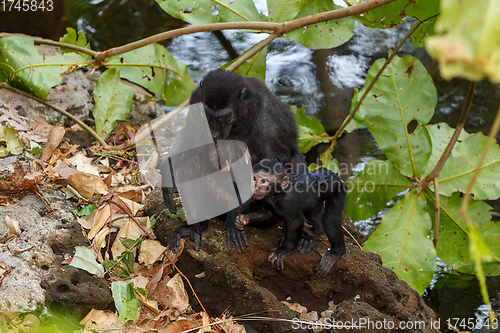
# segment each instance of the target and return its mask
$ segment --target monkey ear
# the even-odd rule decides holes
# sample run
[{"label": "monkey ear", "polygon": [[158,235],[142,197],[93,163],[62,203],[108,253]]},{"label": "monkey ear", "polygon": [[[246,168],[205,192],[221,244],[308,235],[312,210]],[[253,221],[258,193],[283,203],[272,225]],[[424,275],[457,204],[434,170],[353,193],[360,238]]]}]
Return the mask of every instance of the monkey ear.
[{"label": "monkey ear", "polygon": [[284,190],[287,188],[288,188],[289,184],[290,184],[290,180],[289,176],[284,176],[281,181],[281,189]]},{"label": "monkey ear", "polygon": [[246,99],[246,98],[248,95],[248,90],[246,86],[244,86],[241,90],[239,94],[241,99]]}]

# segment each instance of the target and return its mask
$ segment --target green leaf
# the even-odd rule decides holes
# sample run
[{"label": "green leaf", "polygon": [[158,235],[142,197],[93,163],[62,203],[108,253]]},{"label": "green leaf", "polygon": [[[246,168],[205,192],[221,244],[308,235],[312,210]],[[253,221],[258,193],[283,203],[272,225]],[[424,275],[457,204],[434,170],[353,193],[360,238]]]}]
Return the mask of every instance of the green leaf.
[{"label": "green leaf", "polygon": [[392,269],[400,278],[408,283],[413,289],[422,294],[431,281],[433,276],[436,262],[436,253],[432,242],[428,237],[431,227],[431,221],[425,200],[414,193],[410,191],[390,209],[384,215],[381,223],[367,241],[364,246],[364,251],[375,252],[381,255],[384,267]]},{"label": "green leaf", "polygon": [[[249,76],[254,77],[262,81],[265,81],[266,66],[267,46],[261,50],[256,54],[249,59],[244,63],[234,70],[234,72],[244,76]],[[231,64],[236,61],[239,57],[221,66],[221,69],[225,69]]]},{"label": "green leaf", "polygon": [[[364,126],[363,122],[363,118],[358,115],[358,112],[356,112],[351,120],[344,130],[345,132],[349,133],[361,128]],[[359,89],[355,88],[353,90],[353,96],[351,102],[350,110],[353,110],[358,101],[361,96],[360,94],[359,96]]]},{"label": "green leaf", "polygon": [[138,302],[135,296],[134,287],[134,283],[127,281],[114,281],[111,285],[112,296],[115,304],[115,306],[119,313],[119,318],[123,324],[124,324],[130,320],[134,320],[137,314],[138,306]]},{"label": "green leaf", "polygon": [[357,20],[368,27],[377,28],[391,28],[403,22],[403,18],[406,16],[414,17],[422,21],[439,13],[439,0],[415,0],[411,1],[403,0],[398,0],[382,6],[381,6],[359,15],[355,16]]},{"label": "green leaf", "polygon": [[[431,153],[427,161],[427,165],[423,168],[423,172],[418,175],[421,180],[430,173],[434,168],[443,154],[455,130],[445,123],[439,123],[437,124],[428,125],[423,127],[419,126],[415,131],[416,135],[420,137],[420,131],[425,131],[430,138],[431,144]],[[461,131],[457,142],[454,147],[470,135],[464,131]],[[433,190],[433,187],[430,189]]]},{"label": "green leaf", "polygon": [[[62,43],[70,44],[86,48],[90,50],[90,44],[87,40],[82,30],[77,32],[74,28],[67,27],[66,29],[67,33],[62,37],[58,40]],[[64,53],[76,52],[86,59],[91,60],[92,56],[66,48],[61,48],[61,51]]]},{"label": "green leaf", "polygon": [[356,177],[352,178],[348,181],[348,192],[346,202],[351,203],[345,207],[344,214],[352,219],[357,221],[367,219],[373,216],[387,207],[387,203],[397,194],[414,185],[405,177],[399,173],[389,161],[371,160],[366,163],[365,168]]},{"label": "green leaf", "polygon": [[128,270],[129,272],[133,272],[133,264],[135,260],[135,256],[133,252],[129,251],[125,251],[120,255],[120,259],[124,264]]},{"label": "green leaf", "polygon": [[30,140],[31,153],[34,155],[37,155],[43,152],[43,149],[37,142]]},{"label": "green leaf", "polygon": [[[417,47],[425,47],[425,41],[428,36],[432,36],[436,34],[434,29],[435,23],[437,19],[437,15],[436,17],[430,19],[426,21],[421,23],[418,28],[414,31],[410,37],[413,45]],[[412,26],[418,24],[418,22],[412,25]]]},{"label": "green leaf", "polygon": [[156,0],[163,10],[172,16],[194,25],[199,25],[212,23],[225,22],[263,21],[267,21],[266,17],[260,15],[254,5],[253,0],[222,0],[218,1],[208,0],[199,0],[195,2],[188,0],[167,1],[163,0]]},{"label": "green leaf", "polygon": [[123,246],[130,250],[135,246],[136,240],[131,239],[127,238],[121,238],[119,239]]},{"label": "green leaf", "polygon": [[86,216],[90,215],[94,210],[97,206],[95,204],[91,204],[84,207],[80,210],[76,210],[76,209],[71,212],[75,213],[78,217]]},{"label": "green leaf", "polygon": [[10,154],[17,155],[21,154],[23,150],[23,146],[17,131],[10,125],[6,125],[5,127],[0,127],[0,158],[6,157]]},{"label": "green leaf", "polygon": [[96,127],[96,131],[99,136],[104,139],[112,131],[117,120],[124,120],[128,115],[131,109],[132,104],[133,90],[130,86],[124,85],[121,81],[119,71],[116,69],[109,69],[104,72],[99,79],[93,94],[94,95],[95,105],[93,111]]},{"label": "green leaf", "polygon": [[329,142],[328,138],[330,137],[326,134],[323,126],[318,119],[313,116],[304,115],[304,109],[293,106],[289,109],[295,116],[297,122],[298,132],[298,148],[300,153],[305,153],[311,149],[314,146],[320,143],[325,143]]},{"label": "green leaf", "polygon": [[187,66],[183,63],[179,62],[168,52],[166,48],[158,44],[152,44],[124,54],[108,58],[106,63],[109,68],[119,68],[121,77],[138,84],[161,97],[165,101],[165,105],[172,106],[177,105],[189,98],[191,91],[196,87],[187,70]]},{"label": "green leaf", "polygon": [[435,30],[438,35],[427,38],[426,47],[430,55],[439,62],[440,73],[443,78],[448,79],[456,77],[463,77],[473,81],[478,81],[487,77],[491,82],[496,83],[500,82],[500,24],[500,7],[497,0],[486,0],[482,1],[470,0],[457,1],[453,0],[441,0],[441,13],[435,25]]},{"label": "green leaf", "polygon": [[267,5],[269,12],[268,18],[269,22],[284,22],[289,21],[298,17],[296,16],[300,13],[304,6],[308,5],[313,0],[304,0],[300,1],[292,0],[268,0]]},{"label": "green leaf", "polygon": [[[399,171],[406,176],[417,176],[423,174],[431,150],[429,134],[425,131],[417,131],[410,133],[407,125],[413,120],[420,124],[426,124],[432,118],[437,100],[437,93],[430,76],[418,59],[411,56],[400,57],[396,56],[385,69],[361,105],[357,113],[357,119],[361,120],[372,134],[383,152]],[[358,94],[359,98],[375,76],[385,61],[385,59],[378,59],[369,70],[363,91]]]},{"label": "green leaf", "polygon": [[104,272],[103,266],[96,261],[94,252],[91,250],[83,246],[76,246],[75,249],[76,250],[71,262],[69,265],[78,268],[85,270],[90,273],[99,276],[103,276]]},{"label": "green leaf", "polygon": [[[487,144],[488,138],[481,133],[477,133],[468,136],[459,144],[455,148],[445,163],[438,178],[440,194],[449,196],[456,191],[465,192],[473,174],[478,165],[481,154]],[[477,179],[472,188],[472,193],[475,200],[497,200],[500,196],[500,157],[500,147],[495,143],[491,148],[482,167]]]},{"label": "green leaf", "polygon": [[[470,244],[471,240],[469,228],[463,219],[460,210],[462,199],[459,193],[455,193],[450,197],[440,196],[440,221],[438,241],[436,247],[438,257],[449,266],[462,273],[474,274],[474,261],[470,254]],[[500,275],[500,265],[498,261],[500,257],[500,224],[495,222],[491,221],[491,207],[483,201],[470,200],[468,208],[468,212],[483,244],[483,252],[489,257],[488,262],[483,264],[483,268],[487,276],[493,276]],[[431,214],[431,218],[435,221],[435,199],[434,195],[427,195],[428,209]]]},{"label": "green leaf", "polygon": [[[329,49],[343,44],[349,40],[353,35],[354,24],[354,20],[351,16],[345,18],[319,23],[293,30],[285,35],[287,39],[297,41],[309,48],[316,49]],[[331,1],[317,0],[313,0],[304,6],[304,7],[295,18],[296,19],[311,15],[333,10],[340,8]]]},{"label": "green leaf", "polygon": [[42,57],[34,46],[34,41],[30,38],[16,36],[14,37],[6,37],[0,38],[0,82],[7,82],[13,86],[34,94],[45,99],[49,91],[52,87],[61,83],[62,79],[61,74],[80,65],[87,65],[86,59],[75,53],[65,55],[57,54],[51,57]]}]

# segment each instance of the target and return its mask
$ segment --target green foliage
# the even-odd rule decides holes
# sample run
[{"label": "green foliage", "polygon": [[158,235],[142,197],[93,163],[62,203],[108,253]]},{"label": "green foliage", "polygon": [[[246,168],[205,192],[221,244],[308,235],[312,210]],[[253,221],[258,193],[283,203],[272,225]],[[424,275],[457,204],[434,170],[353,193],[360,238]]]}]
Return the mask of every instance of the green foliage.
[{"label": "green foliage", "polygon": [[36,155],[41,154],[43,152],[43,148],[36,142],[31,140],[30,141],[31,154]]},{"label": "green foliage", "polygon": [[437,35],[427,39],[426,44],[427,50],[431,56],[439,61],[440,73],[443,78],[448,79],[455,77],[463,77],[475,81],[486,78],[495,83],[500,83],[500,24],[500,7],[497,0],[486,0],[482,1],[470,0],[457,1],[453,0],[441,0],[441,14],[436,23],[435,28]]},{"label": "green foliage", "polygon": [[75,53],[57,54],[53,56],[41,56],[35,47],[32,38],[16,36],[14,37],[6,37],[0,38],[0,82],[6,82],[13,86],[24,90],[44,99],[52,87],[62,82],[61,74],[67,71],[72,67],[86,65],[86,59]]},{"label": "green foliage", "polygon": [[431,228],[431,220],[427,210],[426,201],[414,193],[409,192],[388,211],[384,215],[381,224],[370,237],[367,241],[364,246],[365,251],[375,252],[382,256],[384,266],[392,269],[401,278],[421,294],[429,284],[433,277],[436,260],[436,253],[432,241],[428,238]]},{"label": "green foliage", "polygon": [[305,153],[309,151],[312,147],[320,143],[329,143],[328,134],[326,134],[323,126],[318,119],[312,116],[304,115],[304,108],[291,107],[290,111],[294,114],[297,122],[299,138],[298,136],[298,148],[300,153]]},{"label": "green foliage", "polygon": [[[439,13],[439,0],[416,0],[412,1],[402,0],[398,0],[356,16],[356,19],[361,23],[372,28],[391,28],[401,23],[406,16],[413,17],[421,21],[431,17]],[[345,1],[354,4],[362,1]]]},{"label": "green foliage", "polygon": [[173,106],[181,103],[189,97],[191,92],[194,88],[194,83],[188,73],[186,65],[175,60],[171,54],[162,46],[158,44],[152,44],[124,54],[108,58],[106,64],[110,68],[120,68],[119,72],[121,77],[138,84],[161,97],[165,101],[165,105]]},{"label": "green foliage", "polygon": [[[233,71],[237,73],[244,76],[249,76],[254,77],[262,81],[265,81],[266,65],[267,47],[265,47],[252,57],[246,61]],[[225,69],[240,57],[231,61],[222,66],[221,69]]]},{"label": "green foliage", "polygon": [[348,182],[349,191],[347,195],[347,202],[349,203],[345,208],[344,214],[354,220],[364,220],[372,217],[380,211],[387,207],[387,203],[397,194],[413,186],[413,184],[405,177],[399,173],[389,161],[371,160],[366,163],[364,169],[353,179]]},{"label": "green foliage", "polygon": [[119,319],[123,325],[130,320],[134,320],[138,312],[139,304],[138,300],[136,298],[134,288],[134,283],[127,281],[113,281],[111,285],[112,296],[114,300],[115,306],[119,313]]},{"label": "green foliage", "polygon": [[128,115],[131,109],[132,104],[133,90],[130,86],[125,85],[121,82],[119,70],[115,69],[109,69],[102,74],[98,81],[93,94],[94,95],[95,105],[93,111],[96,127],[96,131],[99,136],[104,139],[112,131],[117,120],[124,120]]},{"label": "green foliage", "polygon": [[[70,44],[86,48],[90,50],[90,44],[87,40],[84,34],[80,31],[76,31],[75,29],[68,27],[66,29],[67,33],[62,37],[58,40],[62,43]],[[93,58],[89,55],[84,53],[78,52],[81,56],[89,60]],[[65,53],[76,52],[73,50],[65,48],[61,48],[61,52]]]},{"label": "green foliage", "polygon": [[95,204],[91,204],[84,207],[80,210],[75,209],[75,210],[71,211],[76,214],[78,217],[87,216],[91,214],[97,206]]},{"label": "green foliage", "polygon": [[[474,261],[470,254],[470,235],[468,227],[462,218],[460,211],[460,207],[462,199],[458,193],[455,193],[449,197],[440,195],[440,209],[441,207],[439,234],[438,242],[436,248],[437,254],[441,260],[454,269],[463,273],[474,274]],[[483,251],[488,255],[488,262],[483,265],[484,270],[486,275],[490,276],[495,275],[500,275],[500,265],[497,264],[500,257],[500,247],[497,245],[500,237],[496,223],[491,221],[491,207],[483,201],[471,201],[468,210],[474,224],[485,244]],[[431,214],[432,220],[435,220],[435,196],[429,192],[425,195],[428,202],[428,210]]]},{"label": "green foliage", "polygon": [[[437,100],[437,94],[431,78],[419,60],[411,56],[400,58],[396,56],[385,69],[358,110],[357,115],[357,120],[362,122],[371,132],[381,149],[398,170],[406,176],[420,177],[423,173],[430,153],[430,139],[426,131],[417,131],[409,134],[408,125],[412,120],[416,120],[419,124],[426,124],[432,117]],[[386,59],[378,59],[372,66],[368,72],[364,89],[357,94],[358,99],[378,72]]]},{"label": "green foliage", "polygon": [[[354,23],[354,19],[350,17],[339,19],[339,20],[323,22],[294,30],[284,35],[287,39],[297,41],[309,48],[316,49],[329,49],[343,44],[349,40],[353,35]],[[340,8],[331,1],[317,0],[313,0],[306,4],[294,19],[296,19],[323,12],[334,10]],[[302,4],[305,1],[301,1],[298,3]]]},{"label": "green foliage", "polygon": [[17,155],[21,154],[23,150],[23,146],[18,133],[11,125],[7,125],[4,127],[0,127],[0,158],[6,157],[10,154]]}]

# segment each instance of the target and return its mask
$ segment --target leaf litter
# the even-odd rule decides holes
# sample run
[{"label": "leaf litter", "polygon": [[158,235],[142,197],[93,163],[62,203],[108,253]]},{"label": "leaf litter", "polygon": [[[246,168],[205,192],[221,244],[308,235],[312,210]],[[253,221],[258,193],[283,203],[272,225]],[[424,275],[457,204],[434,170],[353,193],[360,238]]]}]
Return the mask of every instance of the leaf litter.
[{"label": "leaf litter", "polygon": [[[66,259],[63,263],[85,270],[120,285],[119,292],[113,292],[116,308],[122,310],[117,312],[92,309],[80,323],[85,327],[82,331],[146,332],[155,331],[167,333],[182,332],[188,330],[202,332],[220,332],[220,328],[225,328],[226,332],[246,332],[245,328],[237,323],[229,316],[222,314],[220,318],[210,318],[205,312],[194,312],[190,304],[182,273],[174,266],[184,247],[183,239],[179,252],[175,254],[156,240],[149,217],[141,216],[146,196],[162,178],[157,170],[158,154],[153,154],[141,166],[119,156],[109,156],[119,161],[113,165],[108,158],[93,159],[91,151],[99,152],[98,146],[85,150],[63,138],[67,130],[79,129],[50,126],[42,115],[31,121],[23,119],[10,104],[0,104],[0,136],[8,132],[9,140],[1,141],[0,154],[11,155],[23,155],[29,160],[28,167],[17,160],[0,170],[0,204],[6,206],[19,201],[25,191],[35,192],[42,196],[40,189],[54,189],[64,191],[67,197],[77,197],[83,208],[73,213],[89,239],[89,246],[77,246],[73,257]],[[27,316],[21,317],[17,314],[8,314],[0,311],[3,316],[20,328],[27,328],[40,325],[37,318],[26,321]],[[19,223],[8,216],[6,222],[12,231],[11,235],[0,241],[0,246],[5,246],[12,238],[20,235]],[[10,271],[6,263],[0,263],[0,283]],[[117,125],[120,134],[134,135],[134,131],[129,126]],[[33,146],[44,148],[42,154],[31,154]],[[21,253],[27,249],[11,249],[11,253]],[[96,206],[83,214],[91,204]],[[212,326],[213,321],[219,322],[218,327]]]}]

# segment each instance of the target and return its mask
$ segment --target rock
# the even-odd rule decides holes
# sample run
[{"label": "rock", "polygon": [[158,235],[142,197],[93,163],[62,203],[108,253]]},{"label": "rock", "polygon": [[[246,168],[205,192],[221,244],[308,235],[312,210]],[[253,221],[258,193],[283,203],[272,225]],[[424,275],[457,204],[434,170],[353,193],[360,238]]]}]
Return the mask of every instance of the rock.
[{"label": "rock", "polygon": [[[191,282],[202,303],[212,315],[221,314],[227,306],[232,315],[254,314],[285,319],[297,318],[299,314],[292,311],[280,301],[297,302],[308,309],[308,316],[315,317],[313,312],[331,315],[330,319],[345,321],[360,318],[368,319],[374,322],[393,322],[396,328],[400,322],[426,322],[426,328],[410,330],[414,332],[439,332],[431,329],[428,324],[436,320],[436,316],[419,295],[389,269],[382,267],[380,255],[370,253],[365,253],[350,236],[345,236],[347,251],[325,278],[315,277],[314,272],[320,260],[320,256],[315,250],[303,255],[296,251],[285,259],[283,271],[274,270],[267,261],[269,250],[277,246],[283,231],[278,226],[265,230],[248,228],[246,232],[249,244],[243,254],[228,250],[223,222],[211,221],[208,230],[204,232],[201,250],[196,252],[191,241],[186,242],[184,252],[179,259],[178,266]],[[243,322],[248,332],[299,332],[292,324],[281,322]],[[155,232],[160,242],[166,245],[171,232],[183,222],[165,220],[165,213],[158,217]],[[353,224],[345,217],[343,223],[351,235],[358,239],[362,237]],[[316,245],[325,249],[329,249],[329,244],[325,236],[316,238]],[[207,274],[203,279],[194,277],[203,271]],[[336,306],[332,309],[328,303],[333,301]],[[362,332],[372,332],[377,330],[365,330]],[[304,331],[312,332],[305,327]]]}]

